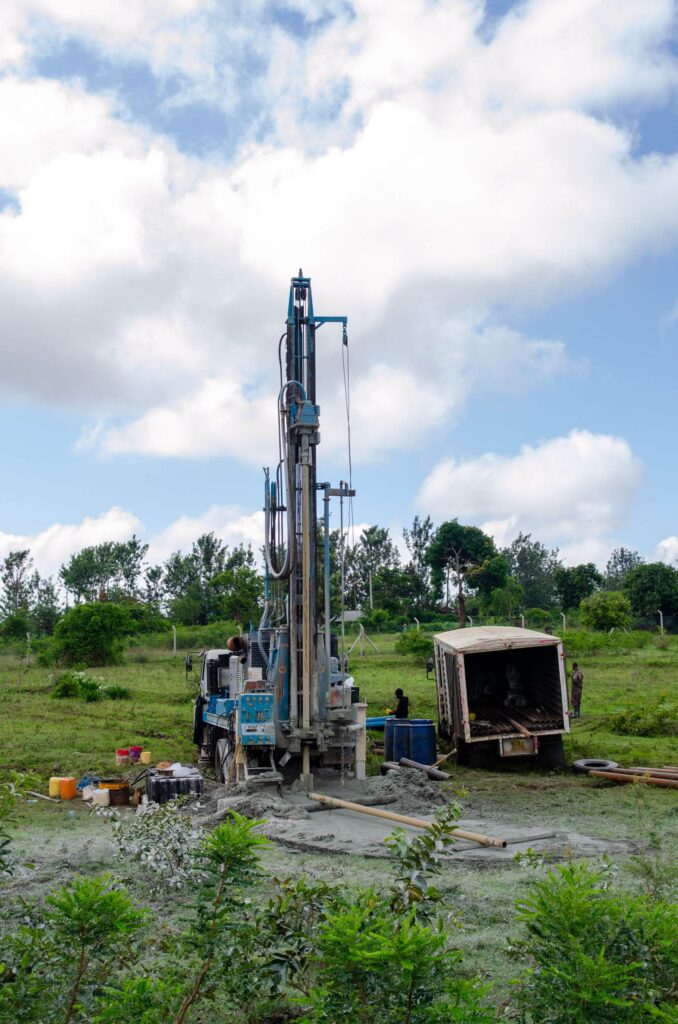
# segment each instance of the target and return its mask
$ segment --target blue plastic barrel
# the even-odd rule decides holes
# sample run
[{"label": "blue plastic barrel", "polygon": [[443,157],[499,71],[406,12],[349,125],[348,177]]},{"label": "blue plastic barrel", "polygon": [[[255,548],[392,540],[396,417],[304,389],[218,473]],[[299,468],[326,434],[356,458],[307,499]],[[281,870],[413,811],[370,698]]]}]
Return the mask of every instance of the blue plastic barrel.
[{"label": "blue plastic barrel", "polygon": [[391,717],[387,717],[384,726],[384,754],[385,760],[392,760],[393,756],[393,735],[395,718]]},{"label": "blue plastic barrel", "polygon": [[432,765],[436,758],[436,733],[433,721],[425,719],[414,719],[409,722],[409,745],[410,753],[401,756],[407,756],[411,759],[425,765]]},{"label": "blue plastic barrel", "polygon": [[411,721],[404,719],[394,719],[394,725],[392,735],[392,756],[388,759],[397,763],[403,757],[408,758],[412,756],[410,750]]}]

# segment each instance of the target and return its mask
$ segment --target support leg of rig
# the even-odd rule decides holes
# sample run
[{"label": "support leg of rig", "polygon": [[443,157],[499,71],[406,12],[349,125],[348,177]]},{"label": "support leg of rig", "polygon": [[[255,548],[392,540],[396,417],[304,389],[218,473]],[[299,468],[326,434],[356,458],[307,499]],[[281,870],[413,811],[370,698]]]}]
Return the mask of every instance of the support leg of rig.
[{"label": "support leg of rig", "polygon": [[311,791],[313,787],[313,778],[310,767],[310,744],[304,744],[302,750],[302,783],[307,790]]}]

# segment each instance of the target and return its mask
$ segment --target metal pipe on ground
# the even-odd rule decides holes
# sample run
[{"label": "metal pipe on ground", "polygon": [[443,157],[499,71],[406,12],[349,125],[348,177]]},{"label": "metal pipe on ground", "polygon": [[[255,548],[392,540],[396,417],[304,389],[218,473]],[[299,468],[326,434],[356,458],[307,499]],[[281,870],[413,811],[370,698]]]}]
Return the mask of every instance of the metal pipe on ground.
[{"label": "metal pipe on ground", "polygon": [[588,775],[622,783],[636,783],[649,784],[669,788],[678,789],[678,780],[654,777],[649,776],[641,773],[637,774],[622,774],[616,771],[610,772],[595,770],[590,770]]},{"label": "metal pipe on ground", "polygon": [[450,777],[448,774],[432,766],[428,766],[410,759],[404,757],[399,759],[399,766],[412,768],[420,770],[428,774],[430,778],[443,781],[449,781]]},{"label": "metal pipe on ground", "polygon": [[643,767],[618,767],[613,770],[618,773],[648,776],[660,778],[665,778],[674,780],[678,780],[678,771],[671,771],[660,769],[654,769]]},{"label": "metal pipe on ground", "polygon": [[[310,792],[309,798],[331,807],[349,810],[393,821],[413,827],[423,829],[429,828],[433,822],[425,819],[416,818],[363,805]],[[488,836],[455,828],[450,830],[456,837],[490,847],[504,848],[508,845],[505,839]]]}]

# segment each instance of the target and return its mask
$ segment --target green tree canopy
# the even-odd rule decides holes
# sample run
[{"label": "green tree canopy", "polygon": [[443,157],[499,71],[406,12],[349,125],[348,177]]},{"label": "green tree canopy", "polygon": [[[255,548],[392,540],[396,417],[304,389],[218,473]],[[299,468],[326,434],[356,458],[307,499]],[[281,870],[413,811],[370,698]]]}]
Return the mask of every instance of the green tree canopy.
[{"label": "green tree canopy", "polygon": [[120,605],[103,602],[97,602],[77,605],[66,611],[56,626],[54,634],[54,651],[58,661],[66,665],[100,666],[121,663],[124,639],[130,632],[130,622],[125,609]]},{"label": "green tree canopy", "polygon": [[613,550],[607,563],[605,571],[605,587],[609,590],[617,590],[622,589],[626,575],[633,569],[645,562],[637,551],[633,551],[622,546]]},{"label": "green tree canopy", "polygon": [[600,591],[583,599],[580,605],[582,624],[587,628],[598,631],[608,631],[613,628],[625,628],[629,626],[631,621],[631,604],[627,595],[620,591]]},{"label": "green tree canopy", "polygon": [[581,602],[592,594],[602,585],[604,578],[592,562],[569,567],[559,566],[554,570],[554,583],[560,602],[561,608],[565,611],[579,607]]},{"label": "green tree canopy", "polygon": [[427,553],[427,558],[432,570],[432,584],[435,595],[449,605],[449,578],[451,573],[456,584],[458,611],[460,624],[464,626],[466,619],[466,604],[465,591],[469,586],[473,587],[472,577],[486,562],[497,554],[493,540],[476,526],[464,526],[455,519],[443,523],[436,531]]},{"label": "green tree canopy", "polygon": [[501,552],[507,559],[510,575],[516,579],[523,588],[525,605],[543,608],[549,608],[555,606],[557,602],[555,583],[555,570],[561,565],[557,549],[550,550],[538,541],[532,541],[531,534],[520,533],[510,546]]},{"label": "green tree canopy", "polygon": [[650,563],[636,566],[627,573],[624,580],[624,591],[630,599],[633,612],[636,616],[656,621],[658,609],[666,615],[678,613],[678,571],[665,563]]}]

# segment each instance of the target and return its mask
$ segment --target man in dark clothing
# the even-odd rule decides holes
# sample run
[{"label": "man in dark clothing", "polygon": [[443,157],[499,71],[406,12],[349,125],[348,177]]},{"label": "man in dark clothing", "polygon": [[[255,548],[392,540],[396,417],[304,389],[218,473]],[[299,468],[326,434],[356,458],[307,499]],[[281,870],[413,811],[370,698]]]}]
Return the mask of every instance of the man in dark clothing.
[{"label": "man in dark clothing", "polygon": [[572,718],[580,718],[580,706],[582,697],[583,683],[583,675],[576,662],[572,666],[571,686]]},{"label": "man in dark clothing", "polygon": [[409,699],[404,694],[403,689],[399,688],[394,692],[398,702],[394,714],[396,718],[403,719],[408,718],[409,712]]}]

